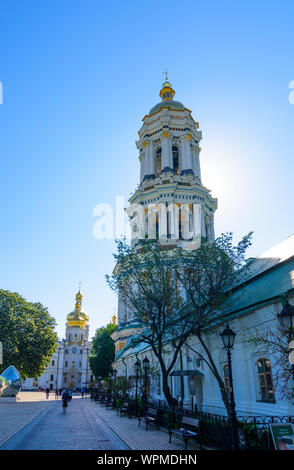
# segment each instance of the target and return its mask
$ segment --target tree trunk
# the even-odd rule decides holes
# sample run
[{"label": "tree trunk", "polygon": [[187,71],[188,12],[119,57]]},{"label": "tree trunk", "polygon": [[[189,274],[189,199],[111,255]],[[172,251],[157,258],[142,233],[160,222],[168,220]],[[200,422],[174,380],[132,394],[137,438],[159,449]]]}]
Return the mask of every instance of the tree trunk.
[{"label": "tree trunk", "polygon": [[165,396],[167,402],[170,407],[172,407],[174,404],[175,406],[176,401],[172,396],[169,385],[168,384],[168,377],[169,377],[167,373],[162,371],[163,373],[162,377],[163,383],[163,392]]},{"label": "tree trunk", "polygon": [[213,373],[215,377],[218,382],[223,402],[226,408],[227,413],[230,418],[231,414],[231,409],[230,402],[228,398],[227,393],[225,389],[224,383],[218,372],[217,368],[210,352],[200,333],[197,334],[197,335],[200,342],[207,355],[209,363],[210,363],[212,370]]}]

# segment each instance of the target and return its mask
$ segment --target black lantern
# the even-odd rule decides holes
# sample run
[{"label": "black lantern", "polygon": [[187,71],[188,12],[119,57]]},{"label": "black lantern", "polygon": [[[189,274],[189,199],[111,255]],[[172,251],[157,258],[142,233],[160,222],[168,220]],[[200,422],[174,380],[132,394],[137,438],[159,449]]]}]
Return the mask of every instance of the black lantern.
[{"label": "black lantern", "polygon": [[228,349],[232,349],[233,348],[236,334],[229,326],[227,323],[226,327],[220,335],[221,335],[224,346],[224,348]]},{"label": "black lantern", "polygon": [[117,375],[117,371],[115,368],[112,372],[114,379],[115,379]]},{"label": "black lantern", "polygon": [[135,397],[135,401],[136,405],[135,412],[136,418],[138,415],[138,378],[141,366],[141,364],[139,360],[137,360],[135,364],[136,380]]},{"label": "black lantern", "polygon": [[148,370],[149,364],[150,362],[146,356],[143,361],[143,368],[145,372]]},{"label": "black lantern", "polygon": [[293,331],[294,325],[294,306],[289,304],[289,301],[286,301],[286,303],[284,307],[281,312],[277,316],[280,323],[280,325],[283,331],[287,334],[291,336],[291,331]]},{"label": "black lantern", "polygon": [[231,349],[233,348],[236,334],[229,326],[228,322],[226,327],[220,335],[222,339],[224,347],[226,350],[228,362],[228,367],[230,387],[230,400],[231,408],[230,417],[232,428],[232,433],[233,449],[238,450],[239,448],[239,440],[238,421],[236,413],[235,401],[234,394],[233,383],[232,368]]},{"label": "black lantern", "polygon": [[109,373],[109,378],[111,379],[113,376],[113,372],[111,369]]}]

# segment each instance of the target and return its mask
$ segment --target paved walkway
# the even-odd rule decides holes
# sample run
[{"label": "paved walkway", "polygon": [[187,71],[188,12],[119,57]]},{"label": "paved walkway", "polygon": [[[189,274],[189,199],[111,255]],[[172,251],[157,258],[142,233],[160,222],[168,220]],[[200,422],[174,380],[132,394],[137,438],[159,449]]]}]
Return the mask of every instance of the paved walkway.
[{"label": "paved walkway", "polygon": [[21,392],[18,396],[18,401],[15,403],[0,403],[0,446],[22,428],[43,411],[49,407],[54,399],[54,394],[50,395],[49,399],[47,400],[44,392]]},{"label": "paved walkway", "polygon": [[[169,445],[169,435],[166,429],[157,430],[155,426],[150,425],[150,430],[146,431],[144,421],[139,428],[137,418],[130,418],[127,416],[117,416],[116,411],[106,409],[105,407],[89,399],[88,398],[87,404],[90,408],[94,409],[97,414],[123,439],[130,449],[135,450],[184,450],[184,445],[183,441],[175,436],[172,437],[172,443]],[[200,449],[194,441],[190,441],[188,444],[188,450]]]},{"label": "paved walkway", "polygon": [[[67,409],[66,415],[62,411],[61,400],[56,401],[53,393],[47,401],[43,393],[33,392],[22,392],[17,403],[0,404],[0,446],[1,450],[90,450],[184,450],[184,443],[175,436],[169,445],[169,436],[166,430],[157,430],[153,425],[147,432],[143,422],[139,428],[137,419],[117,416],[115,411],[107,409],[88,398],[74,397]],[[192,441],[187,449],[195,449],[196,444]]]},{"label": "paved walkway", "polygon": [[63,413],[61,400],[51,403],[51,406],[42,412],[25,427],[17,433],[8,441],[2,446],[2,450],[97,450],[117,450],[128,449],[125,443],[113,432],[110,427],[86,405],[87,399],[82,399],[79,397],[74,397],[70,403],[65,414]]}]

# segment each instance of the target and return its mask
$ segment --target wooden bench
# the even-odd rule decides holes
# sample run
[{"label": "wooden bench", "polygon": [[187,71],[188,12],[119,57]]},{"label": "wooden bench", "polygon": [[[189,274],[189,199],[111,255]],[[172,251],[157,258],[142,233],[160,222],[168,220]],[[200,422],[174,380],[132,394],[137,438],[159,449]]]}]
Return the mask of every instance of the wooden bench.
[{"label": "wooden bench", "polygon": [[124,402],[122,407],[117,409],[117,414],[120,413],[120,416],[124,416],[122,415],[127,414],[129,415],[130,411],[129,403],[128,402]]},{"label": "wooden bench", "polygon": [[185,450],[187,450],[187,446],[188,442],[190,439],[194,439],[201,444],[200,442],[200,438],[199,419],[183,416],[182,419],[180,426],[182,426],[178,429],[173,429],[172,425],[169,425],[168,429],[169,431],[169,443],[171,443],[172,434],[174,434],[183,439],[185,444]]},{"label": "wooden bench", "polygon": [[[157,410],[152,408],[148,408],[144,417],[146,425],[146,430],[147,432],[150,425],[150,424],[154,424],[157,426],[157,430],[159,426],[158,423],[158,415]],[[139,422],[139,426],[142,419],[142,417],[138,417]]]},{"label": "wooden bench", "polygon": [[106,403],[107,399],[102,397],[99,397],[98,400],[99,404],[104,405]]},{"label": "wooden bench", "polygon": [[105,407],[109,409],[112,408],[114,408],[114,400],[107,400],[105,403]]}]

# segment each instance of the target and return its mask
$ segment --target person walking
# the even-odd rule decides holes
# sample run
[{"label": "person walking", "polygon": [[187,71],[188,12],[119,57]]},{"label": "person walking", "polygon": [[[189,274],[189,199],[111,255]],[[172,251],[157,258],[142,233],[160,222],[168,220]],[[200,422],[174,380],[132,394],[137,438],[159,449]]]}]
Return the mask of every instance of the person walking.
[{"label": "person walking", "polygon": [[50,398],[49,397],[50,391],[51,390],[47,387],[45,391],[46,393],[46,399]]},{"label": "person walking", "polygon": [[58,390],[56,387],[55,392],[55,399],[59,400],[58,399]]},{"label": "person walking", "polygon": [[84,396],[85,390],[83,386],[81,390],[82,398],[83,400]]},{"label": "person walking", "polygon": [[66,413],[66,409],[68,406],[69,398],[69,394],[67,389],[63,391],[62,396],[62,403],[63,413]]},{"label": "person walking", "polygon": [[73,395],[72,389],[69,389],[68,393],[69,397],[69,401],[73,400],[72,399],[72,393]]}]

